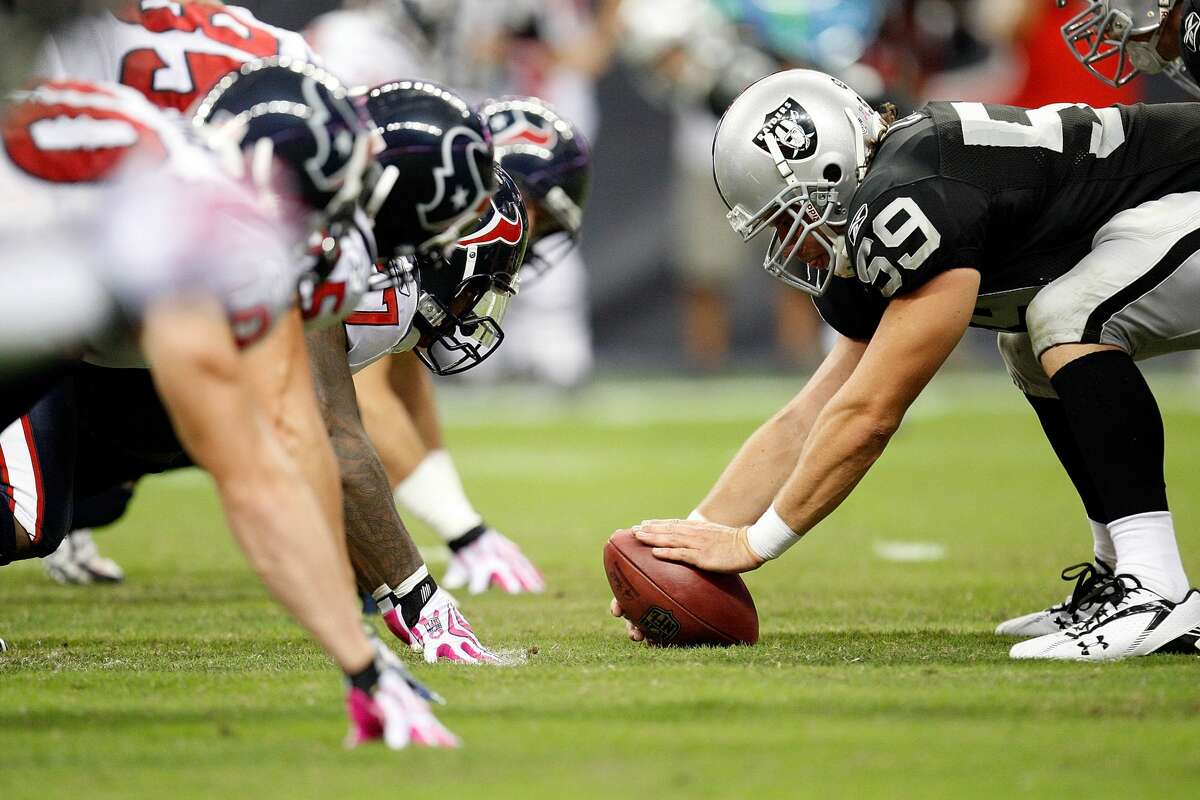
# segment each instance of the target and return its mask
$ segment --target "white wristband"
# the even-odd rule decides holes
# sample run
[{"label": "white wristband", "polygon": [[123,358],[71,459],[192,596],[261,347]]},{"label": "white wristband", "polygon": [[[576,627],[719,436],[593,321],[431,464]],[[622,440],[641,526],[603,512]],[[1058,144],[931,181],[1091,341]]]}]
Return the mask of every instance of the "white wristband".
[{"label": "white wristband", "polygon": [[799,541],[800,537],[780,517],[772,504],[763,514],[747,531],[747,544],[753,553],[764,560],[771,560],[779,557],[790,547]]}]

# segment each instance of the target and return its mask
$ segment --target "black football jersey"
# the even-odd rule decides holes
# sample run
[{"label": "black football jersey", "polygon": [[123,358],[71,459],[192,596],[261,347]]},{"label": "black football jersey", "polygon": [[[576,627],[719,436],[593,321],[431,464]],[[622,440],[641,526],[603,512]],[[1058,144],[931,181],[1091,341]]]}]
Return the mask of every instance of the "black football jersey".
[{"label": "black football jersey", "polygon": [[1095,109],[1082,105],[1061,105],[1032,109],[964,102],[934,102],[892,126],[880,144],[868,173],[850,202],[845,241],[857,278],[835,278],[817,305],[825,319],[843,335],[861,339],[871,336],[889,299],[917,288],[944,270],[967,267],[981,272],[981,288],[971,325],[1001,331],[1024,331],[1026,306],[1039,289],[1073,268],[1090,249],[1094,234],[1116,213],[1175,192],[1200,190],[1200,104],[1133,105]]}]

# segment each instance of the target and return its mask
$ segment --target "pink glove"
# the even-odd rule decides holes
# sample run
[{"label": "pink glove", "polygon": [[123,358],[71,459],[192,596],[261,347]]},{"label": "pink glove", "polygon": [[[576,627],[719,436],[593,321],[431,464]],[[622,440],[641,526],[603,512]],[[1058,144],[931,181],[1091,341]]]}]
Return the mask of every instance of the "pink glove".
[{"label": "pink glove", "polygon": [[469,623],[457,608],[449,593],[439,588],[423,606],[416,624],[411,629],[406,626],[397,607],[383,612],[383,617],[390,630],[417,651],[422,652],[426,662],[435,663],[439,660],[476,664],[481,663],[499,663],[499,659],[480,643]]},{"label": "pink glove", "polygon": [[382,739],[390,749],[402,749],[410,744],[418,746],[455,748],[459,746],[459,740],[435,718],[427,702],[419,697],[401,671],[392,666],[383,666],[374,691],[370,693],[353,687],[349,689],[346,702],[351,724],[346,743],[348,747],[355,747],[365,742]]}]

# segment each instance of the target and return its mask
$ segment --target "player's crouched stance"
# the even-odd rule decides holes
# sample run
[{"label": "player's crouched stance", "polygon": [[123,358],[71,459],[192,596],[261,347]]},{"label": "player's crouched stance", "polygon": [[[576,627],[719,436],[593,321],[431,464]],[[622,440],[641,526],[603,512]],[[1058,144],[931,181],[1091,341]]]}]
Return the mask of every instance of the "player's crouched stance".
[{"label": "player's crouched stance", "polygon": [[[125,358],[152,365],[148,374],[179,440],[192,460],[213,475],[231,533],[264,584],[342,669],[349,683],[348,706],[357,739],[381,738],[391,745],[456,743],[428,711],[428,694],[379,643],[361,629],[349,569],[335,568],[346,560],[313,492],[253,396],[239,348],[259,338],[295,301],[300,276],[293,266],[302,233],[288,225],[261,193],[217,165],[244,165],[237,148],[203,147],[136,93],[117,85],[77,82],[45,83],[21,95],[5,115],[0,137],[0,202],[17,203],[38,228],[0,228],[5,245],[33,246],[34,256],[13,260],[3,247],[0,355],[4,358],[3,431],[0,441],[0,564],[53,552],[67,527],[81,412],[101,398],[79,396],[76,380],[80,354],[115,361]],[[269,152],[255,163],[258,176],[275,171]],[[326,100],[300,72],[312,96]],[[361,135],[353,115],[347,136]],[[1,220],[18,220],[20,213],[0,213]]]},{"label": "player's crouched stance", "polygon": [[1193,146],[1200,106],[1191,104],[1102,108],[1068,105],[1029,110],[976,103],[931,103],[902,121],[886,121],[843,83],[820,73],[793,69],[751,86],[726,112],[714,142],[714,171],[732,226],[747,240],[770,228],[775,230],[763,266],[782,281],[814,296],[822,315],[841,337],[799,396],[753,434],[697,510],[699,520],[644,522],[637,535],[660,557],[718,571],[745,572],[779,556],[839,505],[883,451],[907,409],[971,325],[999,331],[1001,349],[1017,384],[1026,394],[1092,519],[1098,564],[1078,574],[1079,587],[1067,605],[1002,626],[1026,634],[1055,629],[1011,648],[1012,657],[1101,660],[1194,648],[1200,633],[1200,592],[1189,589],[1174,536],[1163,480],[1164,431],[1157,405],[1133,360],[1200,345],[1200,155]]}]

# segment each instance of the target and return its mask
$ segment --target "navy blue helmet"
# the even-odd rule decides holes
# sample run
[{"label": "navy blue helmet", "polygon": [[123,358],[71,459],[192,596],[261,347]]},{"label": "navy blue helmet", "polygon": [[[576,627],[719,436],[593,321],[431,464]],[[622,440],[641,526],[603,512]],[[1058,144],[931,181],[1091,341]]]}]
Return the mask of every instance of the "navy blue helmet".
[{"label": "navy blue helmet", "polygon": [[381,169],[363,205],[373,219],[380,255],[389,258],[452,246],[463,230],[484,211],[496,186],[492,168],[494,155],[490,135],[478,113],[453,91],[426,81],[400,81],[371,88],[358,100],[383,143],[375,158]]},{"label": "navy blue helmet", "polygon": [[527,268],[539,275],[555,263],[578,242],[584,208],[590,191],[590,148],[584,136],[543,101],[533,97],[509,96],[486,102],[480,110],[492,135],[497,161],[516,181],[534,219]]},{"label": "navy blue helmet", "polygon": [[494,174],[498,187],[488,209],[456,244],[448,257],[438,253],[425,253],[416,258],[420,289],[415,326],[421,337],[414,351],[428,368],[440,375],[456,374],[481,363],[500,345],[504,337],[501,324],[509,302],[519,289],[519,275],[529,239],[529,223],[520,191],[512,178],[501,167],[494,167]]},{"label": "navy blue helmet", "polygon": [[273,57],[249,62],[222,78],[193,108],[192,125],[227,141],[231,139],[247,153],[253,179],[260,185],[275,185],[274,165],[281,162],[289,167],[291,187],[307,207],[330,219],[348,219],[363,193],[363,181],[370,163],[370,131],[338,79],[319,66],[285,57]]}]

